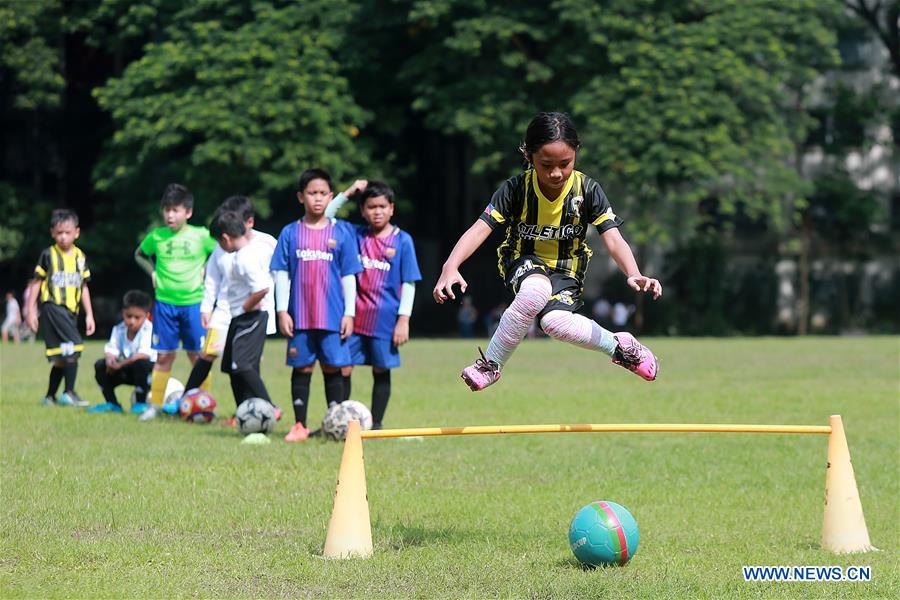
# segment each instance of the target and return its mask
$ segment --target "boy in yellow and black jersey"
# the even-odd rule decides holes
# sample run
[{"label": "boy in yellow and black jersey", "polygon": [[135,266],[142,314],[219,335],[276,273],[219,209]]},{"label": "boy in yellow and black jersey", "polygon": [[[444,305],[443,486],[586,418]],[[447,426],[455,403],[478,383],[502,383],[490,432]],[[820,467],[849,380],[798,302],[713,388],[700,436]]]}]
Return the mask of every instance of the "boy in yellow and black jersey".
[{"label": "boy in yellow and black jersey", "polygon": [[[77,214],[70,210],[59,209],[52,212],[50,232],[56,243],[42,252],[34,271],[34,278],[30,284],[28,324],[32,330],[37,331],[39,323],[44,335],[47,359],[52,363],[47,393],[42,401],[44,405],[87,406],[88,402],[81,400],[75,392],[78,359],[83,349],[83,342],[77,326],[77,315],[81,304],[85,309],[86,332],[88,336],[93,334],[95,327],[90,295],[87,284],[91,276],[84,252],[73,244],[80,234]],[[63,378],[66,382],[63,394],[57,400],[56,393]]]}]

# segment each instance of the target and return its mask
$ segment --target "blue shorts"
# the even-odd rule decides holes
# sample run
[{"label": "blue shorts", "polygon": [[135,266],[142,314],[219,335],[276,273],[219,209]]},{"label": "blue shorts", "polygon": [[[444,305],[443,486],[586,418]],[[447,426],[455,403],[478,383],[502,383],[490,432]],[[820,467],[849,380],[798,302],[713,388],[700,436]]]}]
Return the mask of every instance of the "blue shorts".
[{"label": "blue shorts", "polygon": [[156,300],[154,310],[152,323],[153,327],[152,349],[164,352],[173,352],[179,348],[179,339],[184,350],[191,352],[199,352],[203,347],[206,333],[201,324],[200,309],[200,303],[191,305],[179,306],[166,303]]},{"label": "blue shorts", "polygon": [[398,348],[388,339],[377,338],[370,336],[358,334],[354,334],[348,339],[348,343],[351,359],[353,365],[366,365],[382,369],[391,369],[400,367],[400,357]]},{"label": "blue shorts", "polygon": [[288,342],[286,364],[292,367],[305,367],[313,364],[318,360],[321,365],[340,367],[351,365],[349,348],[346,340],[341,340],[340,333],[323,330],[296,330],[294,335]]}]

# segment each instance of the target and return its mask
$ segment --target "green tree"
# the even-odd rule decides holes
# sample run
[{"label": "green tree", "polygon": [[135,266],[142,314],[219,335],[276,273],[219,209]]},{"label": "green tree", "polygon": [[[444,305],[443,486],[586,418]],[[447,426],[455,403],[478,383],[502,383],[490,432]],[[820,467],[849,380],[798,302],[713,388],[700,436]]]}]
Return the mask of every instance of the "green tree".
[{"label": "green tree", "polygon": [[354,14],[350,1],[286,3],[223,2],[219,0],[198,0],[182,7],[158,36],[161,40],[147,44],[142,57],[128,65],[123,74],[96,91],[97,100],[112,116],[117,128],[97,172],[97,187],[110,193],[135,188],[155,198],[164,182],[177,179],[188,184],[207,210],[229,193],[250,193],[266,211],[266,198],[290,191],[300,170],[316,164],[331,169],[338,179],[359,171],[369,160],[355,138],[368,116],[355,102],[334,54],[343,42],[342,31]]}]

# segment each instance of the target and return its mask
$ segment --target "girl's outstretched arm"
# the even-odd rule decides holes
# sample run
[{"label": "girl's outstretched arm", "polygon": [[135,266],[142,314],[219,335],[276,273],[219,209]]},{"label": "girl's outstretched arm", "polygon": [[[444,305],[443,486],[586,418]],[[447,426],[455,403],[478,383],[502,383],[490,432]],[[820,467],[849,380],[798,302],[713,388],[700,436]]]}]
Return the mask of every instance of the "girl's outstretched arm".
[{"label": "girl's outstretched arm", "polygon": [[627,278],[627,284],[636,291],[644,291],[652,293],[654,301],[662,295],[662,286],[657,279],[646,277],[641,274],[630,247],[617,228],[611,228],[602,233],[601,237],[608,251]]},{"label": "girl's outstretched arm", "polygon": [[438,281],[433,291],[433,297],[438,304],[443,304],[448,298],[455,300],[455,296],[452,288],[455,284],[459,284],[461,293],[466,292],[467,284],[459,272],[459,268],[482,244],[490,235],[492,231],[491,227],[480,218],[461,236],[444,265]]}]

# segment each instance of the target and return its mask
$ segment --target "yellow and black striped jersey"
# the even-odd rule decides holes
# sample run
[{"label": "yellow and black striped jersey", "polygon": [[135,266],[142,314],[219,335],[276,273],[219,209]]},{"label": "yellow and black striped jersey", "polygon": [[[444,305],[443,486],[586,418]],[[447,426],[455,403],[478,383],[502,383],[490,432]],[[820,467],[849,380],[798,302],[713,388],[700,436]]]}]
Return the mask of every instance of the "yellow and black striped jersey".
[{"label": "yellow and black striped jersey", "polygon": [[74,245],[68,253],[60,249],[58,245],[53,245],[42,252],[34,271],[34,277],[42,281],[39,299],[41,304],[48,302],[60,305],[77,314],[79,310],[83,285],[90,280],[91,274],[86,262],[86,257],[83,251]]},{"label": "yellow and black striped jersey", "polygon": [[599,183],[578,171],[573,171],[559,196],[554,199],[547,199],[539,189],[537,176],[532,168],[508,180],[494,193],[490,203],[480,217],[493,229],[507,224],[506,238],[498,250],[500,274],[505,277],[505,267],[521,256],[536,256],[554,271],[573,277],[582,284],[592,252],[585,240],[588,225],[595,225],[600,233],[622,224],[622,220],[617,217]]}]

